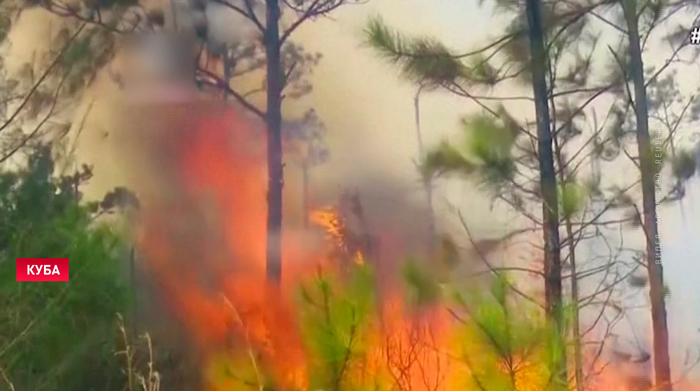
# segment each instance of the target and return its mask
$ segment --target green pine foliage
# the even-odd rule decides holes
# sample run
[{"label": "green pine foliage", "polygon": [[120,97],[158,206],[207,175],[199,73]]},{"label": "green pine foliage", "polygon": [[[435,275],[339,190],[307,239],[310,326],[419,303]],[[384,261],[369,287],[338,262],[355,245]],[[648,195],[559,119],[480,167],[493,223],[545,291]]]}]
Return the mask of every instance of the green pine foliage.
[{"label": "green pine foliage", "polygon": [[558,184],[558,198],[560,206],[559,215],[565,218],[572,218],[584,209],[588,200],[587,190],[585,186],[577,184],[574,180],[569,180]]},{"label": "green pine foliage", "polygon": [[403,277],[406,287],[406,295],[407,301],[412,307],[417,308],[437,304],[441,298],[441,288],[438,282],[438,277],[434,275],[416,260],[412,259],[408,259],[404,264],[403,271]]},{"label": "green pine foliage", "polygon": [[[108,227],[95,225],[91,218],[91,207],[80,205],[76,182],[53,178],[53,163],[49,149],[41,147],[30,156],[26,168],[15,172],[5,171],[0,174],[0,303],[0,364],[17,390],[49,391],[68,390],[78,391],[101,390],[122,390],[124,380],[119,359],[115,355],[120,337],[116,321],[116,313],[127,311],[127,290],[121,279],[119,256],[120,244],[119,236]],[[16,257],[53,257],[70,258],[70,281],[58,283],[44,282],[15,282],[15,261]]]},{"label": "green pine foliage", "polygon": [[441,85],[464,77],[467,73],[467,69],[455,56],[450,50],[438,41],[431,38],[405,38],[387,26],[379,16],[370,20],[365,30],[366,42],[368,46],[378,49],[381,54],[390,61],[400,65],[402,73],[408,80],[436,85]]},{"label": "green pine foliage", "polygon": [[433,37],[407,37],[387,26],[381,17],[373,17],[368,23],[364,30],[365,44],[391,63],[399,66],[403,77],[409,81],[430,87],[437,87],[455,84],[469,86],[479,85],[492,86],[499,82],[501,77],[497,69],[490,65],[488,57],[480,54],[466,56],[457,54]]},{"label": "green pine foliage", "polygon": [[371,268],[366,265],[356,265],[348,278],[342,281],[330,275],[320,275],[312,282],[301,286],[300,291],[299,321],[309,357],[310,389],[319,389],[335,391],[342,390],[361,390],[369,387],[373,380],[350,374],[356,371],[356,366],[364,361],[375,330],[373,323],[376,319],[375,286]]},{"label": "green pine foliage", "polygon": [[509,121],[500,120],[486,113],[481,113],[465,116],[460,122],[462,132],[460,140],[454,144],[445,141],[427,153],[420,170],[426,176],[444,174],[457,174],[476,179],[479,184],[497,188],[512,181],[516,171],[516,164],[513,151],[517,138],[517,133]]},{"label": "green pine foliage", "polygon": [[494,276],[490,290],[468,294],[458,293],[454,295],[454,304],[461,323],[458,341],[460,348],[459,356],[469,369],[470,375],[467,380],[467,389],[479,390],[532,391],[546,390],[551,377],[552,363],[558,362],[556,358],[558,334],[548,325],[540,311],[512,295],[512,283],[503,275]]}]

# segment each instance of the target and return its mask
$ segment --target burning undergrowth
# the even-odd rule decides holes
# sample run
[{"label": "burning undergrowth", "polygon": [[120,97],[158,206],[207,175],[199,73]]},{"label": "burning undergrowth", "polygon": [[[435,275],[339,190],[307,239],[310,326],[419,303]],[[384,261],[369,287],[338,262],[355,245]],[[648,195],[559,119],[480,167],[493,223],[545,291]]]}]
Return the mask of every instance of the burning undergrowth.
[{"label": "burning undergrowth", "polygon": [[[369,235],[358,195],[348,192],[337,205],[315,211],[310,217],[316,229],[300,231],[288,227],[283,234],[283,280],[280,287],[268,285],[265,273],[266,175],[262,133],[232,111],[203,110],[203,115],[153,134],[146,148],[156,166],[158,190],[142,194],[138,244],[146,271],[158,287],[165,308],[184,328],[191,354],[196,356],[202,377],[201,388],[207,391],[254,390],[322,390],[431,391],[460,389],[479,390],[545,390],[550,382],[551,334],[538,309],[511,297],[507,279],[498,277],[487,291],[453,288],[431,271],[440,268],[417,261],[402,262],[402,269],[384,265],[398,265],[400,260],[379,256],[377,235]],[[601,390],[614,385],[609,382]]]},{"label": "burning undergrowth", "polygon": [[[351,214],[359,221],[363,220],[360,202],[356,195],[348,194],[338,206],[313,212],[316,234],[288,229],[283,234],[283,279],[281,288],[270,286],[265,277],[265,227],[266,223],[264,145],[258,129],[253,129],[233,111],[217,112],[208,111],[206,115],[163,131],[162,137],[154,136],[147,148],[157,166],[159,190],[145,195],[139,223],[139,246],[148,274],[155,280],[168,309],[184,327],[197,356],[201,358],[204,375],[211,389],[246,389],[252,384],[273,384],[284,389],[304,389],[312,385],[340,385],[365,375],[378,380],[382,355],[381,330],[403,329],[395,323],[402,318],[398,297],[387,291],[379,298],[377,286],[382,285],[370,264],[376,243],[372,236],[348,229],[344,215]],[[394,376],[410,377],[403,369]],[[345,328],[342,335],[328,328]],[[427,313],[425,319],[439,319]],[[317,339],[321,333],[330,340]],[[401,345],[400,337],[394,343]]]}]

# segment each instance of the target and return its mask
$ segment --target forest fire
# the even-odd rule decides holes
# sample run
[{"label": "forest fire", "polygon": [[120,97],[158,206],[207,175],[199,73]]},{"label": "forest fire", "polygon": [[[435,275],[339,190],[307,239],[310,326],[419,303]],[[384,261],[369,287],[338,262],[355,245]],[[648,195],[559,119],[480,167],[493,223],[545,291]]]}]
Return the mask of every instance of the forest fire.
[{"label": "forest fire", "polygon": [[[272,383],[284,389],[307,389],[318,375],[308,371],[320,358],[309,352],[306,333],[300,326],[303,311],[296,306],[296,294],[300,284],[310,282],[318,288],[320,275],[335,276],[344,257],[354,267],[365,269],[363,251],[349,243],[347,229],[337,208],[315,211],[311,218],[328,239],[314,248],[302,248],[300,238],[293,232],[285,232],[283,261],[285,277],[280,290],[265,281],[265,188],[264,161],[252,132],[232,111],[201,119],[191,131],[169,135],[168,149],[161,152],[175,169],[165,175],[170,177],[168,197],[152,201],[144,210],[140,245],[151,273],[155,275],[173,310],[189,331],[205,361],[210,390],[246,389]],[[350,327],[357,336],[347,335],[347,356],[330,381],[338,386],[354,377],[368,383],[387,376],[408,389],[434,389],[446,368],[439,360],[441,340],[447,337],[445,315],[435,308],[423,311],[420,320],[410,321],[404,316],[398,293],[382,298],[383,318],[365,307],[365,326],[358,324]],[[374,280],[370,279],[364,289],[370,306]],[[424,338],[434,344],[432,351],[416,348]],[[429,382],[423,387],[416,386],[416,382]],[[394,371],[386,366],[393,361]]]},{"label": "forest fire", "polygon": [[[346,226],[342,208],[334,207],[315,211],[310,218],[326,240],[313,242],[289,228],[283,238],[283,279],[281,287],[269,285],[265,275],[265,181],[263,140],[233,111],[200,118],[187,132],[168,134],[168,142],[159,143],[160,155],[172,169],[161,173],[169,185],[168,194],[144,203],[140,248],[148,261],[147,266],[168,299],[169,306],[187,330],[201,360],[205,391],[257,390],[362,389],[371,387],[377,390],[430,391],[461,389],[491,389],[481,382],[501,382],[500,376],[514,384],[502,389],[525,390],[547,390],[546,349],[541,346],[545,328],[534,314],[525,322],[513,321],[515,330],[502,329],[501,313],[493,309],[469,308],[465,300],[443,286],[428,280],[419,270],[405,273],[413,289],[377,290],[379,282],[370,270],[371,258]],[[508,339],[508,360],[487,345],[502,338]],[[484,338],[480,316],[503,334]],[[457,297],[458,309],[449,309],[437,298],[451,295]],[[606,381],[598,390],[608,390],[616,381]],[[520,307],[518,312],[527,313],[527,307]]]}]

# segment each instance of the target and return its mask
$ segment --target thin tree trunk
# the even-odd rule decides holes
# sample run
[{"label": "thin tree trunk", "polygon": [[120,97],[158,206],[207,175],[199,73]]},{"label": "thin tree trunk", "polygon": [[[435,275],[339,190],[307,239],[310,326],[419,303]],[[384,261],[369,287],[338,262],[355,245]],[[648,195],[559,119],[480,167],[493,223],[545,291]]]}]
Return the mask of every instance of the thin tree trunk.
[{"label": "thin tree trunk", "polygon": [[282,142],[281,134],[282,122],[281,112],[283,81],[279,27],[280,11],[279,0],[266,0],[266,26],[264,36],[264,42],[266,50],[267,72],[267,109],[266,120],[267,130],[268,184],[267,203],[268,201],[266,263],[267,277],[270,282],[279,283],[281,278],[282,205],[283,199],[283,183]]},{"label": "thin tree trunk", "polygon": [[[571,298],[573,307],[572,324],[572,333],[574,356],[574,375],[576,391],[584,391],[583,358],[581,340],[580,321],[579,294],[576,255],[576,247],[571,219],[569,216],[565,216],[565,228],[566,230],[570,264],[571,268]],[[555,135],[553,139],[555,150],[555,154],[559,168],[559,179],[561,184],[565,184],[566,179],[564,173],[564,161],[558,140]]]},{"label": "thin tree trunk", "polygon": [[663,268],[661,262],[661,253],[656,215],[655,178],[655,166],[653,161],[649,130],[647,99],[636,7],[636,0],[626,0],[623,4],[623,10],[627,24],[630,44],[631,67],[630,71],[634,85],[634,92],[635,100],[634,104],[637,126],[637,138],[641,175],[643,202],[643,226],[646,238],[646,260],[649,277],[651,312],[653,336],[653,358],[656,389],[662,391],[672,391],[669,349],[669,345],[663,282]]},{"label": "thin tree trunk", "polygon": [[[572,332],[574,376],[576,391],[584,391],[583,357],[581,341],[579,295],[576,256],[576,243],[573,236],[573,228],[571,218],[568,214],[565,218],[565,228],[567,235],[568,248],[571,271],[571,298],[573,307],[572,310]],[[562,149],[557,134],[553,134],[553,138],[554,152],[558,167],[558,177],[561,184],[565,185],[567,179],[565,173],[565,164],[562,154]],[[552,116],[556,119],[556,110],[554,94],[550,94],[550,102],[552,110]],[[550,63],[548,68],[550,73],[550,91],[554,91],[555,85],[554,77]]]},{"label": "thin tree trunk", "polygon": [[571,293],[572,303],[575,307],[573,311],[572,328],[574,352],[574,363],[576,390],[581,391],[585,390],[584,389],[583,357],[581,340],[580,321],[579,294],[575,246],[573,243],[573,233],[571,220],[567,217],[566,226],[567,237],[569,241],[571,270],[571,287],[572,291]]},{"label": "thin tree trunk", "polygon": [[[435,251],[436,232],[434,206],[433,201],[433,184],[432,177],[423,178],[423,184],[427,199],[429,218],[428,225],[430,238],[429,243],[431,254]],[[425,156],[425,147],[422,138],[420,115],[420,95],[424,89],[422,85],[417,91],[414,98],[414,106],[415,122],[416,136],[419,149],[419,154],[422,160]]]},{"label": "thin tree trunk", "polygon": [[538,153],[540,164],[540,185],[543,201],[543,223],[544,243],[545,305],[549,316],[556,328],[556,336],[561,340],[555,341],[557,361],[552,363],[554,379],[551,383],[554,390],[562,389],[567,386],[566,357],[566,351],[564,341],[564,327],[562,305],[562,291],[558,204],[558,200],[552,143],[552,136],[548,103],[548,95],[546,79],[546,55],[544,41],[544,35],[539,0],[526,0],[526,11],[528,20],[532,73],[532,80],[538,131]]}]

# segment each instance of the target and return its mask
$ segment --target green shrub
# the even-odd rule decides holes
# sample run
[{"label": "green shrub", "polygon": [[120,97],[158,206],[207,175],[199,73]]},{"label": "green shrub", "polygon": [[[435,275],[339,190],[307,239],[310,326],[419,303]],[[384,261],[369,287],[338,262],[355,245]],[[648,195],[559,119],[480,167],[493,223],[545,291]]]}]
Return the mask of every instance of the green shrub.
[{"label": "green shrub", "polygon": [[[17,391],[93,391],[122,390],[124,379],[116,352],[120,336],[117,328],[116,313],[127,311],[128,293],[121,276],[119,235],[107,226],[97,225],[92,220],[95,205],[81,205],[79,186],[91,176],[88,168],[69,177],[55,178],[50,150],[46,147],[39,147],[30,155],[25,170],[0,172],[0,304],[0,365]],[[15,261],[17,257],[70,258],[70,282],[15,282]],[[0,381],[0,390],[10,386]]]},{"label": "green shrub", "polygon": [[314,281],[301,287],[300,292],[300,325],[309,356],[310,389],[319,389],[335,391],[342,390],[359,390],[365,388],[364,379],[356,374],[356,365],[364,360],[376,331],[373,322],[376,318],[375,289],[372,271],[367,265],[356,265],[348,279],[344,283],[328,275],[318,276]]}]

